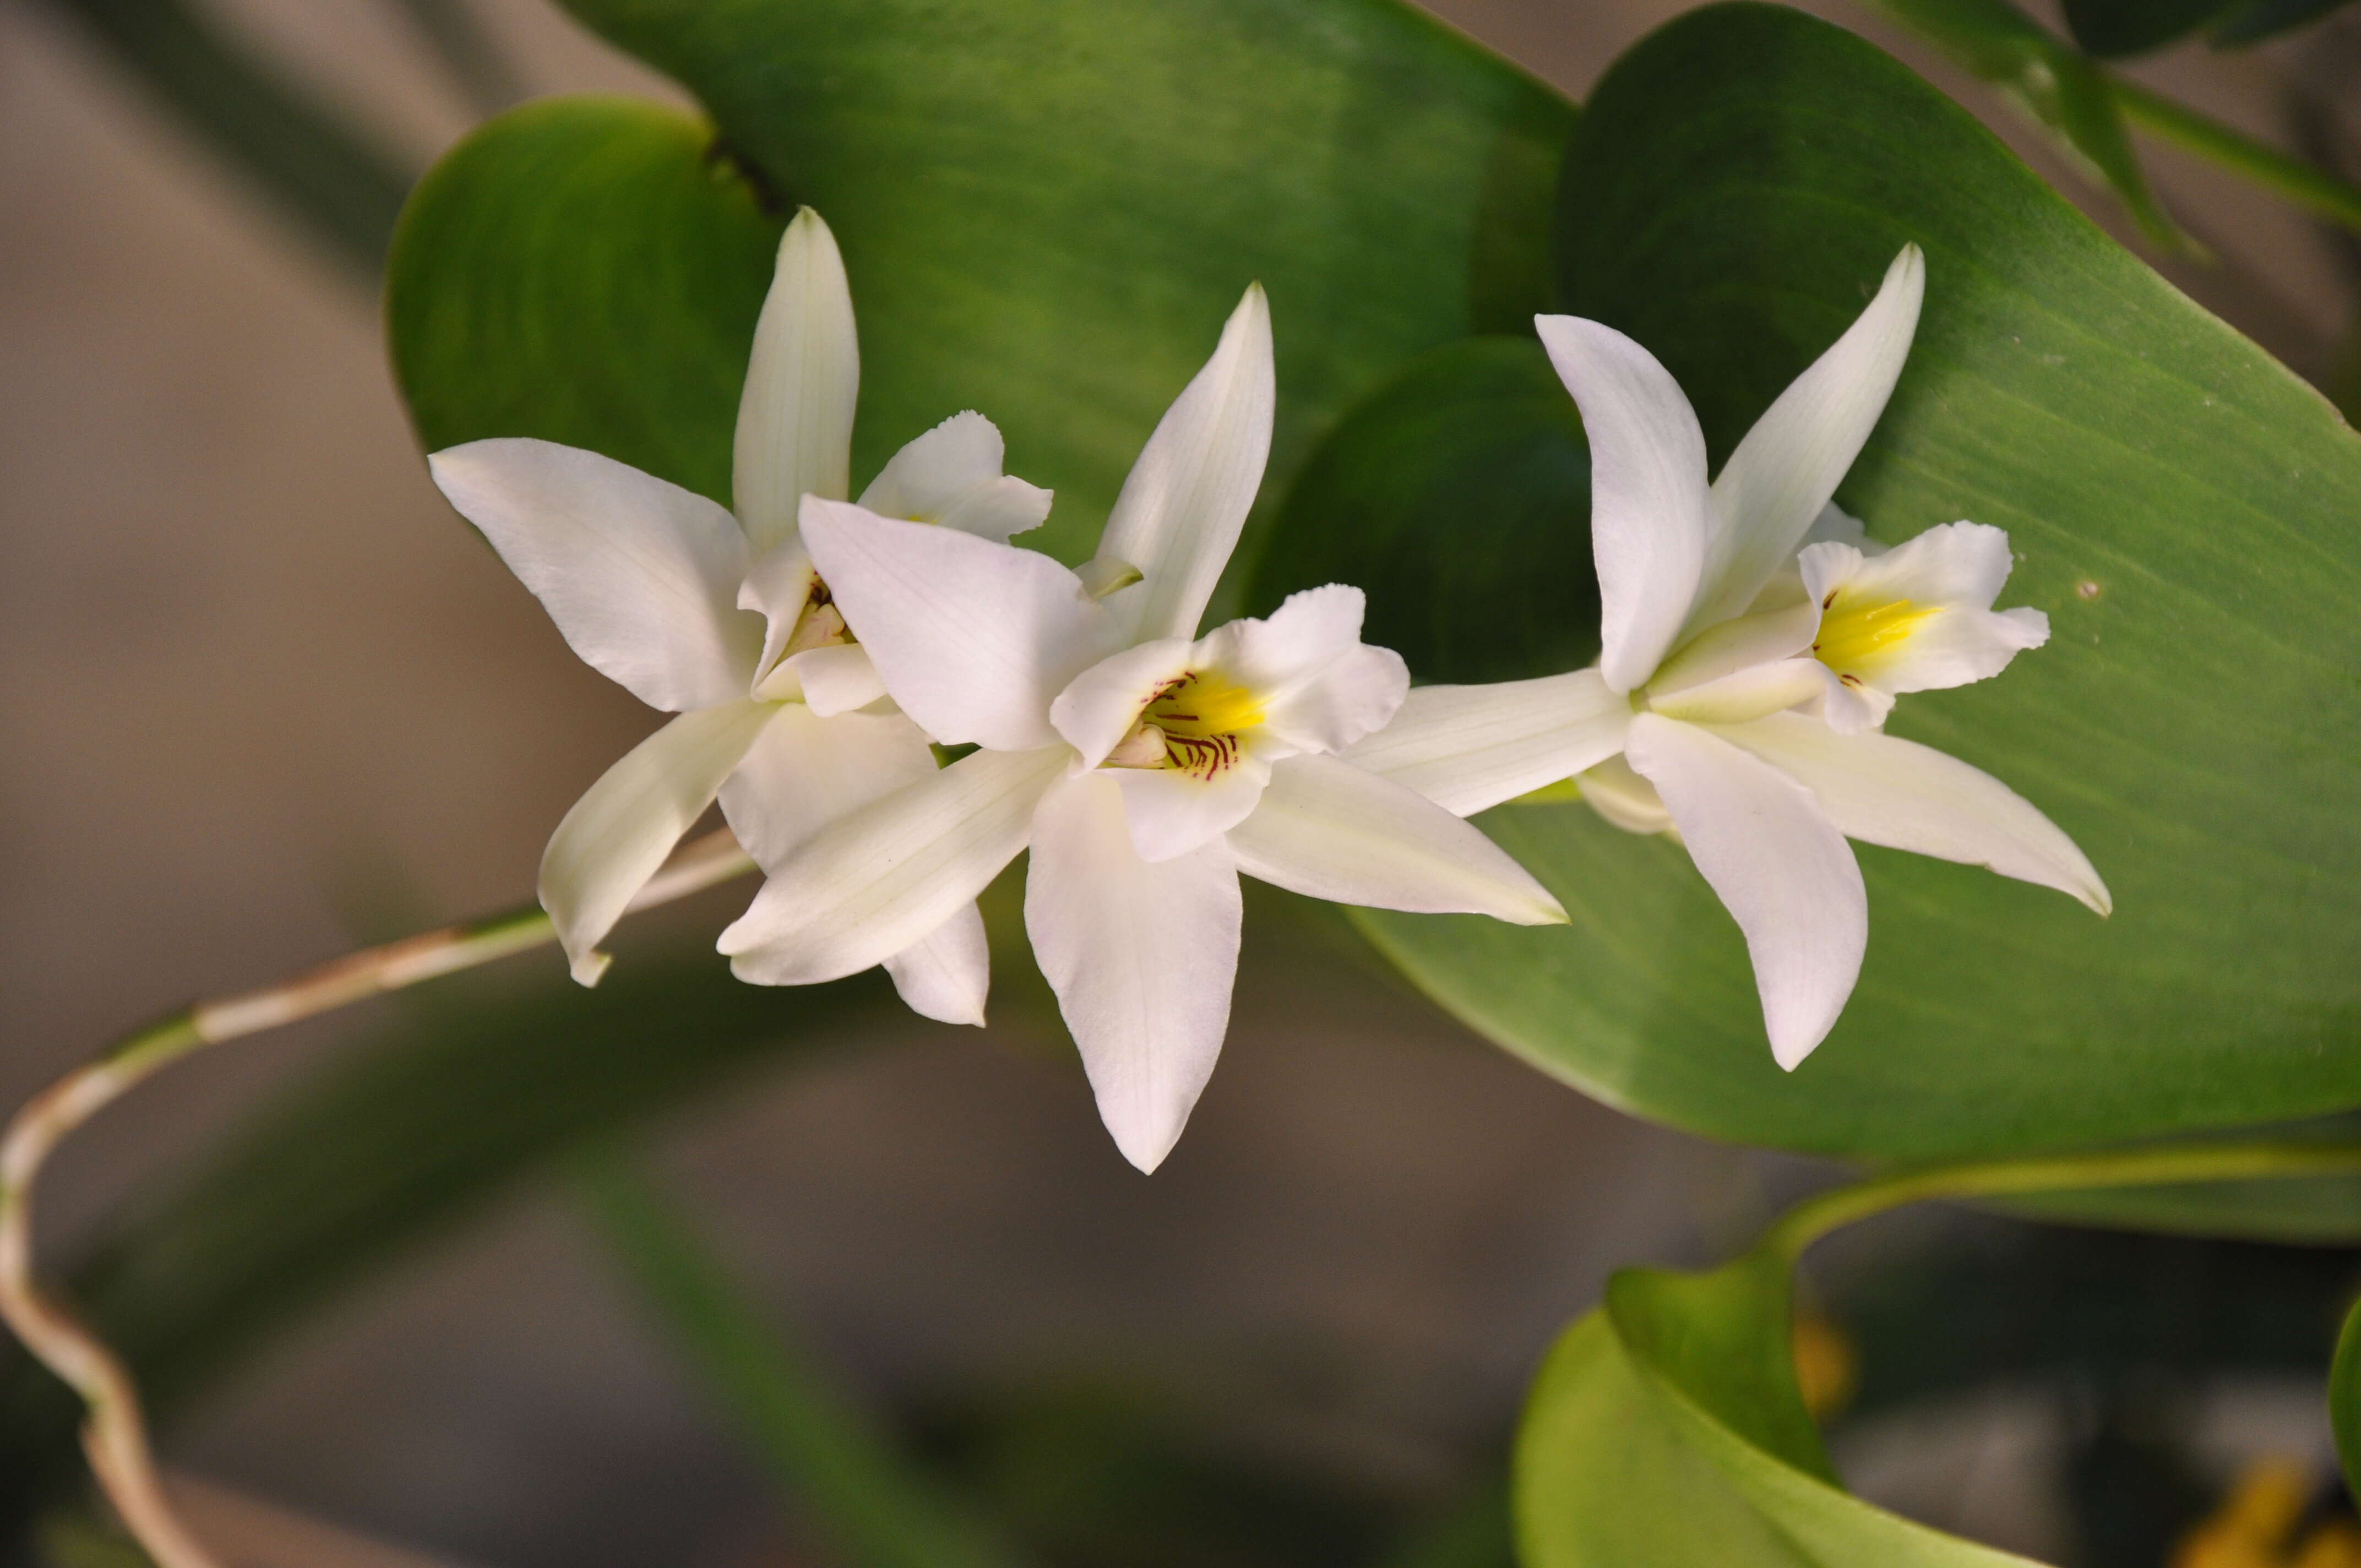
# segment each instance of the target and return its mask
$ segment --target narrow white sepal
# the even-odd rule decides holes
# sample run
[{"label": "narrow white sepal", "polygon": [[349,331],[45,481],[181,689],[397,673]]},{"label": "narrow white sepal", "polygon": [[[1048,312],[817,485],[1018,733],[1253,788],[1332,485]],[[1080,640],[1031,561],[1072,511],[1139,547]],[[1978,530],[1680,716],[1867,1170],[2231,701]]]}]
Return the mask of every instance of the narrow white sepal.
[{"label": "narrow white sepal", "polygon": [[757,984],[803,984],[832,980],[873,967],[935,931],[977,894],[1026,845],[1035,805],[1049,782],[1063,773],[1071,751],[1062,745],[1027,752],[981,751],[844,817],[804,842],[772,874],[744,916],[722,932],[719,946],[739,977]]},{"label": "narrow white sepal", "polygon": [[1097,554],[1134,565],[1145,580],[1114,603],[1123,616],[1126,642],[1192,636],[1258,491],[1268,451],[1276,400],[1268,304],[1259,285],[1254,285],[1231,314],[1213,356],[1165,413],[1126,480],[1103,533]]},{"label": "narrow white sepal", "polygon": [[1693,630],[1743,613],[1772,577],[1787,567],[1872,432],[1896,384],[1911,346],[1924,295],[1926,265],[1918,247],[1910,244],[1891,263],[1878,293],[1847,331],[1784,390],[1743,438],[1712,487],[1713,515],[1699,592],[1684,630]]},{"label": "narrow white sepal", "polygon": [[2093,865],[2065,832],[2001,781],[1940,751],[1882,733],[1839,736],[1807,717],[1782,714],[1719,732],[1797,779],[1810,788],[1831,822],[1850,838],[1970,865],[2067,893],[2103,916],[2112,912],[2112,896]]},{"label": "narrow white sepal", "polygon": [[1532,875],[1479,831],[1424,796],[1332,756],[1304,755],[1277,762],[1257,809],[1229,832],[1227,839],[1240,872],[1299,894],[1334,902],[1412,912],[1481,914],[1523,927],[1567,923],[1565,908]]},{"label": "narrow white sepal", "polygon": [[907,784],[933,776],[938,768],[934,753],[915,724],[900,714],[849,713],[825,718],[803,703],[786,703],[758,736],[719,793],[723,814],[741,845],[766,871],[780,866],[793,850],[829,824]]},{"label": "narrow white sepal", "polygon": [[1588,769],[1620,751],[1632,711],[1629,698],[1611,691],[1595,668],[1554,676],[1489,685],[1426,686],[1411,689],[1392,721],[1341,753],[1356,765],[1415,791],[1461,817],[1470,816]]},{"label": "narrow white sepal", "polygon": [[611,766],[566,813],[545,849],[539,872],[539,900],[551,916],[577,982],[594,985],[609,962],[596,947],[621,916],[633,895],[657,872],[679,839],[704,812],[776,710],[767,705],[744,700],[679,715]]},{"label": "narrow white sepal", "polygon": [[1645,683],[1673,647],[1697,593],[1705,555],[1709,508],[1703,435],[1688,400],[1669,372],[1642,345],[1601,323],[1575,316],[1537,316],[1536,329],[1555,369],[1580,409],[1591,456],[1593,550],[1602,602],[1602,676],[1614,692],[1627,692]]},{"label": "narrow white sepal", "polygon": [[544,606],[577,655],[654,708],[678,712],[745,698],[762,639],[761,623],[738,610],[737,597],[749,565],[744,539],[728,511],[707,499],[598,454],[538,440],[499,437],[445,449],[429,459],[434,482]]},{"label": "narrow white sepal", "polygon": [[1034,823],[1026,901],[1027,925],[1035,953],[1083,1060],[1104,1121],[1125,1157],[1144,1172],[1156,1169],[1177,1141],[1216,1060],[1226,1028],[1242,930],[1242,899],[1229,849],[1218,839],[1184,856],[1150,865],[1131,848],[1120,791],[1104,772],[1062,779],[1043,797]]},{"label": "narrow white sepal", "polygon": [[735,512],[758,556],[794,536],[800,498],[807,493],[840,500],[849,494],[850,445],[859,383],[859,360],[853,313],[844,266],[832,234],[814,210],[802,208],[782,236],[773,281],[758,321],[733,441]]},{"label": "narrow white sepal", "polygon": [[904,1003],[921,1016],[953,1025],[984,1027],[989,982],[989,953],[985,929],[978,906],[971,902],[928,936],[883,961]]},{"label": "narrow white sepal", "polygon": [[935,526],[884,519],[852,505],[807,497],[803,510],[803,534],[845,620],[897,704],[934,739],[946,744],[977,743],[996,751],[1027,751],[1061,742],[1049,719],[1050,703],[1076,675],[1112,651],[1114,625],[1105,609],[1084,597],[1075,575],[1045,554]]},{"label": "narrow white sepal", "polygon": [[1855,856],[1808,789],[1795,778],[1704,729],[1651,714],[1634,717],[1624,754],[1631,766],[1656,787],[1698,869],[1737,921],[1748,943],[1773,1056],[1781,1068],[1792,1070],[1826,1037],[1852,992],[1865,950],[1868,920],[1865,890]]}]

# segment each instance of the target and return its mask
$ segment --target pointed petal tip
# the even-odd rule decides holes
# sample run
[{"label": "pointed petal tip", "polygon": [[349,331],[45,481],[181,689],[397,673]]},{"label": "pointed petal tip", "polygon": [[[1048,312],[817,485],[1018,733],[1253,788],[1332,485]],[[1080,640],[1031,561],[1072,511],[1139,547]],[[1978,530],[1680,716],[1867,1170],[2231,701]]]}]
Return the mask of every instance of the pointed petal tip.
[{"label": "pointed petal tip", "polygon": [[1150,1126],[1119,1126],[1113,1121],[1107,1121],[1107,1129],[1124,1158],[1144,1175],[1152,1175],[1167,1158],[1177,1143],[1182,1129],[1178,1125],[1168,1128]]},{"label": "pointed petal tip", "polygon": [[613,956],[602,951],[593,950],[571,957],[570,972],[575,981],[585,988],[593,988],[598,984],[611,964]]}]

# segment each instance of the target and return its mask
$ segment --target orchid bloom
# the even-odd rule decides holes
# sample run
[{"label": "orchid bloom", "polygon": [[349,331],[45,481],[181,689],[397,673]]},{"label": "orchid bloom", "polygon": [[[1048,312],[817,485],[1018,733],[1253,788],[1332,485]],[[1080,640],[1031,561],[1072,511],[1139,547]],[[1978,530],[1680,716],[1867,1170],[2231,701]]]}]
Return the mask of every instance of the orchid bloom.
[{"label": "orchid bloom", "polygon": [[[594,984],[609,961],[597,946],[717,795],[730,828],[760,866],[775,867],[827,821],[938,770],[924,733],[891,705],[864,652],[851,639],[796,530],[801,499],[845,497],[859,369],[852,308],[841,258],[828,226],[807,207],[787,227],[755,334],[734,438],[734,512],[690,491],[592,452],[533,439],[487,439],[444,450],[430,459],[435,483],[542,602],[576,653],[653,707],[678,715],[609,769],[562,819],[542,859],[539,891],[580,983]],[[995,545],[1046,517],[1051,495],[1002,473],[1003,439],[982,415],[963,411],[903,447],[862,495],[862,514],[905,519]],[[983,923],[972,905],[959,905],[882,957],[906,1002],[930,1018],[981,1025],[988,970]]]},{"label": "orchid bloom", "polygon": [[1872,544],[1831,499],[1883,411],[1909,351],[1924,291],[1924,260],[1915,246],[1898,256],[1862,316],[1763,413],[1709,486],[1699,422],[1672,376],[1640,345],[1596,321],[1538,317],[1541,340],[1582,412],[1592,459],[1594,553],[1602,602],[1602,652],[1596,667],[1540,680],[1413,691],[1394,723],[1345,755],[1466,816],[1570,776],[1608,819],[1632,831],[1675,830],[1747,938],[1774,1059],[1791,1070],[1827,1036],[1854,987],[1866,946],[1867,896],[1848,838],[1971,864],[2068,893],[2103,916],[2112,908],[2105,884],[2070,838],[2004,784],[1943,752],[1881,732],[1897,696],[1984,680],[2048,637],[2037,609],[1992,609],[2012,565],[2004,532],[1964,521],[1933,528],[1890,552]]},{"label": "orchid bloom", "polygon": [[1335,585],[1295,595],[1267,620],[1237,620],[1199,638],[1196,627],[1256,497],[1268,448],[1275,395],[1268,306],[1254,288],[1229,320],[1215,353],[1159,422],[1120,493],[1093,562],[1078,574],[1041,554],[945,530],[893,522],[814,494],[803,501],[802,531],[847,622],[902,709],[939,743],[978,750],[823,829],[785,861],[720,944],[740,977],[767,984],[819,982],[869,968],[967,905],[1020,850],[1032,850],[1024,912],[1036,954],[1076,1041],[1105,1123],[1126,1158],[1152,1170],[1171,1148],[1212,1069],[1226,1028],[1241,934],[1240,872],[1314,897],[1400,909],[1480,913],[1527,925],[1565,920],[1557,901],[1479,832],[1418,794],[1339,759],[1337,754],[1391,718],[1409,686],[1400,656],[1359,642],[1364,598]]}]

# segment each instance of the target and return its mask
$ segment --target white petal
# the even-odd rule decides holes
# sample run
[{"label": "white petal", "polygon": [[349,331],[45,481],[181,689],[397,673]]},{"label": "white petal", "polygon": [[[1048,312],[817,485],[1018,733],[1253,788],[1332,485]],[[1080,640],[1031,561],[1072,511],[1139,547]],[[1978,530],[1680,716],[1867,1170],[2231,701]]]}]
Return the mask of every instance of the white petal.
[{"label": "white petal", "polygon": [[1786,659],[1806,652],[1811,645],[1820,620],[1818,606],[1799,593],[1792,602],[1776,609],[1747,614],[1711,625],[1682,646],[1660,668],[1647,686],[1652,698],[1708,684],[1749,668]]},{"label": "white petal", "polygon": [[1891,264],[1879,292],[1851,326],[1783,392],[1741,441],[1712,487],[1713,520],[1699,595],[1687,623],[1691,630],[1744,612],[1768,580],[1787,566],[1864,445],[1892,393],[1910,349],[1924,294],[1925,259],[1916,245],[1905,247]]},{"label": "white petal", "polygon": [[803,534],[851,632],[868,652],[894,700],[936,740],[947,744],[975,742],[998,751],[1028,751],[1060,741],[1049,716],[1051,702],[1076,675],[1112,651],[1113,625],[1106,610],[1085,597],[1074,574],[1044,554],[942,528],[879,518],[854,506],[813,499],[803,509]]},{"label": "white petal", "polygon": [[1228,834],[1239,871],[1300,894],[1334,902],[1414,912],[1481,914],[1519,925],[1565,924],[1564,908],[1532,876],[1476,828],[1415,792],[1334,757],[1305,755],[1277,762],[1258,808]]},{"label": "white petal", "polygon": [[1535,326],[1556,370],[1580,408],[1591,456],[1593,550],[1602,600],[1602,674],[1610,689],[1625,693],[1645,682],[1675,644],[1697,593],[1705,554],[1709,509],[1703,436],[1690,404],[1668,371],[1638,343],[1601,323],[1572,316],[1539,316]]},{"label": "white petal", "polygon": [[1118,599],[1128,642],[1193,634],[1258,490],[1268,450],[1276,399],[1268,302],[1257,284],[1250,288],[1227,322],[1213,355],[1163,416],[1128,476],[1102,535],[1098,554],[1136,566],[1146,580]]},{"label": "white petal", "polygon": [[1225,624],[1199,641],[1191,667],[1213,670],[1256,695],[1263,710],[1262,729],[1292,751],[1336,752],[1380,728],[1397,712],[1410,686],[1407,667],[1393,651],[1364,645],[1359,641],[1366,599],[1358,588],[1333,585],[1292,594],[1268,620],[1244,619]]},{"label": "white petal", "polygon": [[2063,831],[2001,781],[1940,751],[1880,733],[1841,736],[1802,716],[1779,715],[1719,732],[1798,779],[1812,790],[1826,816],[1849,838],[1971,865],[2067,893],[2103,916],[2112,912],[2111,894],[2089,861]]},{"label": "white petal", "polygon": [[849,713],[868,706],[885,695],[884,684],[865,649],[859,645],[839,643],[810,649],[789,659],[800,691],[813,712],[824,716]]},{"label": "white petal", "polygon": [[1141,859],[1155,864],[1194,850],[1235,826],[1256,809],[1269,776],[1271,762],[1249,750],[1209,779],[1175,769],[1107,769],[1121,791],[1132,845]]},{"label": "white petal", "polygon": [[841,257],[828,225],[808,207],[800,210],[782,238],[773,282],[759,318],[737,421],[734,449],[734,491],[737,514],[757,555],[793,537],[804,493],[841,500],[849,494],[850,444],[860,377],[853,312]]},{"label": "white petal", "polygon": [[1187,639],[1169,638],[1143,643],[1110,655],[1079,674],[1051,701],[1050,718],[1058,733],[1079,752],[1078,769],[1096,768],[1136,726],[1146,705],[1162,689],[1188,671],[1192,646]]},{"label": "white petal", "polygon": [[883,961],[902,999],[916,1014],[941,1022],[983,1027],[989,980],[989,952],[984,926],[978,906],[971,902],[928,937]]},{"label": "white petal", "polygon": [[1700,872],[1740,925],[1749,946],[1774,1059],[1791,1070],[1821,1042],[1836,1021],[1858,978],[1867,936],[1866,894],[1857,863],[1843,836],[1821,810],[1810,790],[1783,772],[1699,727],[1645,713],[1633,719],[1625,754],[1631,767],[1656,786]]},{"label": "white petal", "polygon": [[1157,1168],[1177,1140],[1216,1059],[1226,1027],[1240,943],[1243,903],[1227,846],[1217,839],[1190,855],[1151,865],[1132,851],[1119,790],[1104,772],[1060,780],[1042,801],[1034,824],[1025,915],[1035,953],[1081,1053],[1104,1123],[1126,1159],[1146,1172]]},{"label": "white petal", "polygon": [[1604,760],[1580,774],[1577,781],[1581,798],[1603,819],[1623,830],[1639,835],[1652,835],[1668,832],[1674,828],[1672,817],[1653,785],[1632,770],[1624,757],[1619,754]]},{"label": "white petal", "polygon": [[1801,710],[1818,719],[1836,734],[1853,735],[1874,731],[1883,727],[1896,703],[1894,695],[1866,684],[1847,683],[1840,679],[1829,682],[1814,702],[1804,706]]},{"label": "white petal", "polygon": [[744,916],[721,934],[719,950],[733,957],[732,972],[755,984],[803,984],[836,979],[874,966],[934,932],[968,903],[1025,847],[1035,805],[1049,784],[1064,771],[1071,751],[1062,745],[1028,752],[979,751],[833,823],[800,845],[772,874]]},{"label": "white petal", "polygon": [[1620,751],[1631,713],[1629,699],[1609,690],[1595,668],[1549,677],[1489,685],[1426,686],[1411,689],[1391,722],[1341,753],[1355,765],[1411,789],[1459,817],[1466,817],[1579,773]]},{"label": "white petal", "polygon": [[1932,527],[1897,547],[1872,554],[1863,541],[1815,543],[1803,550],[1797,563],[1810,597],[1817,601],[1839,590],[1871,603],[1907,599],[1918,605],[1990,609],[2015,565],[2005,530],[1963,521]]},{"label": "white petal", "polygon": [[[763,678],[756,685],[766,688],[776,674],[775,664],[810,605],[812,591],[818,582],[817,568],[798,538],[790,538],[752,562],[735,599],[740,609],[764,617],[763,645],[756,667]],[[756,695],[776,701],[796,693],[759,688]]]},{"label": "white petal", "polygon": [[742,698],[735,703],[679,715],[632,750],[605,773],[565,816],[547,846],[540,866],[540,901],[553,919],[577,982],[594,985],[609,960],[595,949],[642,886],[659,870],[677,842],[713,801],[718,791],[777,710]]},{"label": "white petal", "polygon": [[971,410],[956,415],[902,447],[859,498],[859,505],[882,516],[939,524],[999,541],[1038,525],[1050,510],[1052,493],[1003,474],[1005,442],[995,425]]},{"label": "white petal", "polygon": [[745,543],[730,513],[708,499],[595,453],[536,440],[502,438],[474,442],[435,454],[429,459],[434,479],[457,510],[481,531],[506,565],[541,601],[578,656],[652,706],[671,712],[714,706],[745,698],[761,639],[761,624],[736,609],[736,595],[748,568]]},{"label": "white petal", "polygon": [[1668,718],[1694,723],[1738,723],[1822,699],[1838,683],[1833,673],[1813,658],[1785,659],[1742,668],[1714,680],[1662,696],[1650,692],[1649,709]]},{"label": "white petal", "polygon": [[[1996,675],[2022,651],[2041,646],[2048,638],[2048,618],[2039,609],[2019,609],[1995,612],[1989,608],[2004,585],[2013,562],[2004,530],[1961,521],[1936,527],[1883,554],[1869,557],[1852,546],[1834,543],[1813,544],[1802,552],[1798,564],[1808,594],[1828,608],[1825,630],[1839,641],[1821,642],[1821,656],[1858,681],[1888,695],[1958,686]],[[1851,608],[1905,604],[1906,630],[1864,652],[1847,653],[1842,643],[1844,620]]]},{"label": "white petal", "polygon": [[723,813],[741,846],[765,871],[779,868],[793,850],[827,825],[909,784],[930,777],[938,771],[934,754],[916,725],[901,715],[850,713],[824,718],[802,703],[784,704],[719,792]]}]

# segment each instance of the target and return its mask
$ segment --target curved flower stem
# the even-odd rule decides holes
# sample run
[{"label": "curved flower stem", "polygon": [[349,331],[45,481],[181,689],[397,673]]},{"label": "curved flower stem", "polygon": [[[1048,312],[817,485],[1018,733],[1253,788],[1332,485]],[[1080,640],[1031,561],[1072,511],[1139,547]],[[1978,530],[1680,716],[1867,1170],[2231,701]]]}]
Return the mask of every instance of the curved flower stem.
[{"label": "curved flower stem", "polygon": [[[537,947],[555,938],[550,916],[536,906],[431,931],[339,958],[270,987],[198,1003],[119,1040],[24,1105],[0,1137],[0,1317],[34,1354],[80,1394],[88,1409],[82,1441],[94,1475],[131,1531],[160,1568],[219,1568],[218,1560],[190,1535],[173,1512],[158,1477],[135,1383],[122,1362],[65,1307],[38,1288],[33,1270],[31,1190],[43,1163],[65,1137],[152,1072],[203,1047],[264,1031]],[[631,904],[633,911],[668,903],[741,874],[752,865],[725,828],[684,847]]]},{"label": "curved flower stem", "polygon": [[2208,1143],[1978,1162],[1895,1172],[1806,1199],[1776,1222],[1763,1236],[1763,1248],[1792,1259],[1827,1233],[1893,1208],[1922,1201],[2008,1197],[2092,1188],[2115,1188],[2361,1173],[2361,1144],[2282,1143]]}]

